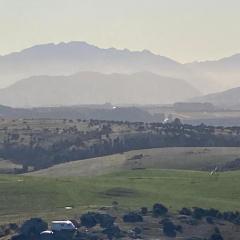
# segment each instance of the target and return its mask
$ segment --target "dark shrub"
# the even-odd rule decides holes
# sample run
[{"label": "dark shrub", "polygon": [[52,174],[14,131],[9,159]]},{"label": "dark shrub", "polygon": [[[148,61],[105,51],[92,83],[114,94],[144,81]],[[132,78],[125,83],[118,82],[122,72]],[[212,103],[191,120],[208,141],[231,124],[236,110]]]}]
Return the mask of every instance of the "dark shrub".
[{"label": "dark shrub", "polygon": [[114,222],[115,222],[115,218],[108,214],[103,214],[97,213],[96,215],[95,213],[95,218],[97,222],[98,223],[99,223],[102,228],[107,228],[113,226]]},{"label": "dark shrub", "polygon": [[224,240],[220,233],[214,233],[214,235],[213,233],[209,239],[210,240]]},{"label": "dark shrub", "polygon": [[183,231],[182,226],[180,225],[176,225],[172,222],[171,221],[170,219],[166,218],[159,222],[159,223],[163,225],[163,231],[165,235],[171,237],[175,237],[177,232],[178,232],[182,233]]},{"label": "dark shrub", "polygon": [[183,229],[181,225],[176,225],[175,228],[177,232],[182,233],[183,231]]},{"label": "dark shrub", "polygon": [[129,213],[124,215],[123,217],[123,221],[126,222],[143,222],[143,219],[141,215],[133,212],[131,212]]},{"label": "dark shrub", "polygon": [[206,216],[206,210],[201,208],[195,207],[193,210],[192,216],[197,219],[201,219]]},{"label": "dark shrub", "polygon": [[31,219],[24,222],[20,229],[20,233],[27,237],[35,237],[39,236],[41,232],[47,230],[49,225],[40,218],[31,218]]},{"label": "dark shrub", "polygon": [[89,228],[93,227],[97,225],[97,221],[95,217],[96,214],[94,213],[89,212],[89,213],[84,214],[80,217],[81,225],[86,227]]},{"label": "dark shrub", "polygon": [[179,212],[179,214],[183,215],[190,216],[192,213],[191,209],[187,208],[182,208]]},{"label": "dark shrub", "polygon": [[214,224],[213,218],[209,216],[207,217],[206,218],[206,222],[209,224]]},{"label": "dark shrub", "polygon": [[112,226],[107,228],[102,231],[102,233],[107,235],[109,239],[118,238],[120,238],[122,234],[121,235],[121,231],[119,227],[117,226],[112,225]]},{"label": "dark shrub", "polygon": [[218,227],[215,227],[214,230],[214,232],[209,239],[210,240],[223,240],[223,236],[222,238],[220,231]]},{"label": "dark shrub", "polygon": [[148,212],[148,208],[146,207],[142,207],[141,209],[141,213],[142,215],[146,215]]},{"label": "dark shrub", "polygon": [[211,208],[212,209],[207,210],[207,211],[206,215],[210,217],[219,218],[220,218],[221,214],[219,210]]},{"label": "dark shrub", "polygon": [[232,222],[235,224],[239,225],[240,223],[240,216],[239,216],[235,218]]},{"label": "dark shrub", "polygon": [[157,203],[153,205],[153,212],[154,216],[158,217],[159,216],[165,215],[168,211],[168,209],[163,205],[159,203]]},{"label": "dark shrub", "polygon": [[163,232],[166,236],[171,237],[176,237],[176,228],[174,224],[170,221],[166,221],[164,222],[163,223]]},{"label": "dark shrub", "polygon": [[88,234],[84,232],[80,232],[78,231],[75,236],[74,239],[75,240],[84,240],[88,239]]},{"label": "dark shrub", "polygon": [[224,212],[223,215],[223,219],[227,221],[234,222],[236,218],[237,219],[239,217],[239,213],[237,211],[236,213],[232,212],[228,211],[230,212]]},{"label": "dark shrub", "polygon": [[22,234],[17,234],[19,235],[12,236],[11,239],[12,240],[28,240],[28,238]]},{"label": "dark shrub", "polygon": [[114,224],[115,220],[115,218],[108,214],[103,214],[99,213],[89,212],[90,213],[83,214],[80,219],[81,221],[81,225],[89,228],[93,227],[98,224],[103,228],[107,228],[112,226]]}]

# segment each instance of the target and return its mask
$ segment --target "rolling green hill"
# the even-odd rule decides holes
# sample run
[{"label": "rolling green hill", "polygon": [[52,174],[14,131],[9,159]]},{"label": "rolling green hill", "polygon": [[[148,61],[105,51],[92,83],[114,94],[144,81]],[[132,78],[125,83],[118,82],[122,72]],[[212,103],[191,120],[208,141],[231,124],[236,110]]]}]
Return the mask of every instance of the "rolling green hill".
[{"label": "rolling green hill", "polygon": [[[183,207],[199,206],[202,207],[212,207],[224,210],[236,210],[240,208],[240,171],[221,173],[218,175],[211,176],[206,172],[171,170],[146,169],[144,170],[137,170],[117,172],[106,175],[90,177],[53,178],[25,176],[18,176],[0,175],[0,211],[1,213],[0,222],[12,221],[17,222],[33,216],[38,216],[50,219],[64,218],[74,216],[78,216],[81,212],[98,209],[104,206],[111,206],[113,201],[118,201],[120,209],[135,209],[142,206],[150,206],[156,202],[162,202],[174,211]],[[66,210],[65,206],[71,206],[73,210]]]},{"label": "rolling green hill", "polygon": [[77,161],[56,165],[52,167],[38,171],[29,173],[26,175],[56,177],[69,176],[67,177],[76,176],[88,176],[99,175],[109,173],[116,171],[146,168],[174,169],[191,170],[199,170],[214,169],[219,164],[232,161],[240,156],[240,148],[204,148],[199,147],[195,148],[162,148],[138,150],[107,156]]}]

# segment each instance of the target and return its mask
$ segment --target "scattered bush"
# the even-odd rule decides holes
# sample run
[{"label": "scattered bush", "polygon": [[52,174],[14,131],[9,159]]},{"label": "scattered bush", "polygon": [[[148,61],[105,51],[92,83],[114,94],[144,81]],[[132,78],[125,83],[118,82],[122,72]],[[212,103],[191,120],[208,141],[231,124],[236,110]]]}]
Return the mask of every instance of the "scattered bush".
[{"label": "scattered bush", "polygon": [[220,233],[214,233],[214,235],[213,233],[209,239],[210,240],[224,240]]},{"label": "scattered bush", "polygon": [[196,207],[194,208],[193,209],[192,216],[197,219],[201,219],[206,216],[206,212],[208,212],[206,210],[201,208]]},{"label": "scattered bush", "polygon": [[192,213],[191,209],[187,208],[182,208],[179,212],[179,214],[189,216],[193,215],[192,214]]},{"label": "scattered bush", "polygon": [[97,221],[95,217],[95,213],[89,213],[91,212],[84,214],[80,217],[81,225],[87,227],[87,228],[91,228],[97,225]]},{"label": "scattered bush", "polygon": [[206,216],[206,222],[209,224],[214,224],[213,218],[208,216],[207,218]]},{"label": "scattered bush", "polygon": [[90,213],[83,214],[80,219],[81,221],[81,225],[86,227],[89,228],[96,226],[98,223],[103,228],[107,228],[113,226],[115,219],[115,218],[108,214],[103,214],[99,213],[89,212]]},{"label": "scattered bush", "polygon": [[142,215],[146,215],[148,212],[148,208],[146,207],[142,207],[141,209],[141,213]]},{"label": "scattered bush", "polygon": [[31,219],[24,222],[20,229],[20,233],[27,237],[35,237],[39,236],[41,232],[47,230],[48,228],[48,224],[40,218],[31,218]]},{"label": "scattered bush", "polygon": [[120,228],[117,226],[113,225],[103,230],[102,233],[107,235],[109,239],[117,238],[117,239],[121,237],[122,235]]},{"label": "scattered bush", "polygon": [[156,217],[164,215],[168,212],[168,209],[163,205],[159,203],[157,203],[153,205],[153,215]]},{"label": "scattered bush", "polygon": [[126,222],[133,222],[131,223],[138,222],[143,222],[143,218],[140,214],[132,212],[128,213],[123,216],[123,221]]},{"label": "scattered bush", "polygon": [[102,228],[108,228],[112,226],[113,226],[114,222],[115,222],[115,218],[108,214],[103,214],[97,213],[95,216],[95,218],[97,222],[98,223],[99,223]]},{"label": "scattered bush", "polygon": [[176,228],[174,224],[170,221],[168,220],[169,221],[164,221],[163,224],[163,232],[166,236],[171,237],[176,237]]}]

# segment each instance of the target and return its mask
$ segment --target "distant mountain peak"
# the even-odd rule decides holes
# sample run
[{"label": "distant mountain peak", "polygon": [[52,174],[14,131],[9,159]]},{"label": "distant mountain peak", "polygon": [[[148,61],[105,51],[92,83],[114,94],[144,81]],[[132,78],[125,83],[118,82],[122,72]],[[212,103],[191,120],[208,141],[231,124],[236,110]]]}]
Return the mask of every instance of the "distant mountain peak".
[{"label": "distant mountain peak", "polygon": [[19,52],[12,53],[4,56],[0,56],[0,88],[8,86],[17,81],[33,76],[45,75],[54,76],[61,76],[72,75],[76,73],[85,71],[96,72],[100,72],[106,74],[116,73],[125,74],[130,74],[138,72],[149,72],[163,76],[176,79],[183,79],[203,93],[207,93],[224,90],[231,87],[240,86],[240,54],[217,61],[207,62],[197,62],[190,64],[182,64],[175,61],[170,58],[156,54],[148,50],[143,50],[133,51],[128,49],[106,48],[101,48],[83,41],[73,41],[69,42],[65,42],[41,44],[25,49]]}]

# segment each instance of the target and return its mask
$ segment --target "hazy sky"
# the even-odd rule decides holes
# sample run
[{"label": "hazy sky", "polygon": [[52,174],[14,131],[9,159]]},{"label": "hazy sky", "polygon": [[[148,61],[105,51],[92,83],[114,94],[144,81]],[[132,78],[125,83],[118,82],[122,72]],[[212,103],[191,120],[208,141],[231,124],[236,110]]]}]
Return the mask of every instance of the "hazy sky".
[{"label": "hazy sky", "polygon": [[170,57],[181,62],[209,59],[215,59],[231,55],[240,52],[240,0],[0,0],[0,54],[2,55],[41,43],[68,41],[86,41],[95,45],[106,48],[110,47],[123,48],[128,48],[134,50],[148,49],[158,54]]}]

